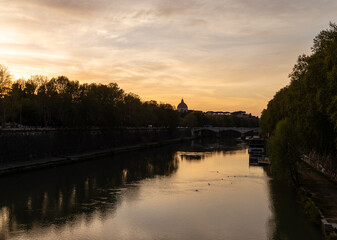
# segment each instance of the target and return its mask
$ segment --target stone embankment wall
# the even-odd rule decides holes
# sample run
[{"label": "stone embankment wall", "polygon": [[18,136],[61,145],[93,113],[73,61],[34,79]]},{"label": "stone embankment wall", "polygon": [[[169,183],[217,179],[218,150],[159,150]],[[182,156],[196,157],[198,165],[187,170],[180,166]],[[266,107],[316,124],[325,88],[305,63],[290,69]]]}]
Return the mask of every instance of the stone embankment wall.
[{"label": "stone embankment wall", "polygon": [[[320,209],[321,220],[322,228],[323,233],[326,239],[337,239],[337,222],[336,213],[333,209],[335,208],[334,199],[334,192],[335,186],[334,184],[326,185],[326,183],[321,182],[316,179],[313,176],[312,179],[315,183],[316,187],[323,189],[322,192],[315,190],[315,186],[312,190],[310,186],[306,186],[307,190],[312,194],[320,196],[321,205],[323,203],[322,209]],[[302,156],[302,160],[322,174],[330,180],[335,183],[337,183],[337,165],[336,158],[332,155],[322,155],[312,152],[310,154]]]},{"label": "stone embankment wall", "polygon": [[0,163],[7,163],[15,161],[27,161],[38,158],[55,157],[61,157],[66,155],[120,147],[146,143],[157,142],[173,139],[185,138],[191,136],[191,130],[187,128],[168,129],[166,128],[126,128],[104,129],[42,129],[8,129],[0,130]]},{"label": "stone embankment wall", "polygon": [[336,183],[337,183],[337,163],[335,157],[336,156],[328,155],[320,155],[314,152],[312,152],[307,155],[302,155],[302,160],[318,171],[325,175],[327,177],[332,181]]}]

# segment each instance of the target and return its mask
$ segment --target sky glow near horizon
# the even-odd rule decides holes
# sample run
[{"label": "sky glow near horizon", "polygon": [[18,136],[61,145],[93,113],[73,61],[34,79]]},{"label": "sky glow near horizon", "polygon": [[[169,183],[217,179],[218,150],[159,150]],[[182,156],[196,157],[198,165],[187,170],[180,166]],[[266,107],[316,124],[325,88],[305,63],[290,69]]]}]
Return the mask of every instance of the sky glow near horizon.
[{"label": "sky glow near horizon", "polygon": [[309,53],[313,38],[322,30],[328,28],[329,21],[336,22],[337,1],[329,0],[301,0],[297,1],[285,0],[186,0],[182,1],[148,0],[126,0],[120,1],[102,0],[0,0],[0,64],[7,66],[15,78],[27,78],[36,74],[52,77],[64,75],[81,83],[104,83],[115,82],[127,92],[132,92],[140,96],[142,100],[154,100],[177,105],[183,97],[190,109],[222,111],[244,110],[258,116],[276,91],[288,84],[288,75],[300,54]]}]

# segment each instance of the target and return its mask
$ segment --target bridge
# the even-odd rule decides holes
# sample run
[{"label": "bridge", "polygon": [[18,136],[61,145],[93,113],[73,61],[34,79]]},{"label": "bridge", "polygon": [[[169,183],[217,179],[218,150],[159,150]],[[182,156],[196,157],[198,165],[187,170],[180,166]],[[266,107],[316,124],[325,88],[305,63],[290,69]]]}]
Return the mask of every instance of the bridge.
[{"label": "bridge", "polygon": [[242,138],[246,136],[259,133],[259,128],[255,128],[235,127],[195,127],[191,129],[192,136],[214,136],[218,137],[223,136],[231,136],[240,137]]}]

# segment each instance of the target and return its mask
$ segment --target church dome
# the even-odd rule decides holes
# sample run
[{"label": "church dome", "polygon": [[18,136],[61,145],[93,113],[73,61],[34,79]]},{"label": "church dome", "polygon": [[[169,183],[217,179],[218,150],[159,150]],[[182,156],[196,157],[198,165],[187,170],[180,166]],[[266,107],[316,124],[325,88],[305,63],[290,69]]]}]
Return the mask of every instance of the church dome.
[{"label": "church dome", "polygon": [[179,112],[187,112],[188,110],[188,108],[186,104],[185,104],[183,99],[182,98],[181,103],[178,104],[177,109]]}]

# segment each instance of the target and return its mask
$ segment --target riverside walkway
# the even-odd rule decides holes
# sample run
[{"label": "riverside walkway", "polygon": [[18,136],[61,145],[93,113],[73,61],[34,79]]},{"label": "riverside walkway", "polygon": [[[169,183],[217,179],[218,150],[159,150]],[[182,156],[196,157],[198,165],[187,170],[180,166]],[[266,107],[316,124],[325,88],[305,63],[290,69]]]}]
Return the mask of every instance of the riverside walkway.
[{"label": "riverside walkway", "polygon": [[331,181],[326,177],[302,161],[299,165],[299,171],[301,178],[301,184],[305,190],[311,194],[312,199],[320,210],[323,218],[322,221],[323,228],[323,232],[328,233],[337,230],[337,184]]}]

